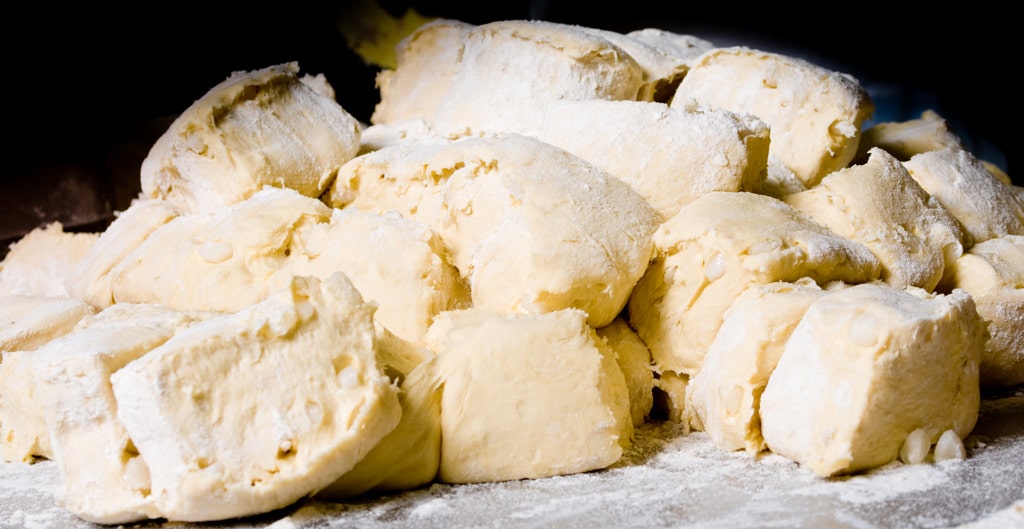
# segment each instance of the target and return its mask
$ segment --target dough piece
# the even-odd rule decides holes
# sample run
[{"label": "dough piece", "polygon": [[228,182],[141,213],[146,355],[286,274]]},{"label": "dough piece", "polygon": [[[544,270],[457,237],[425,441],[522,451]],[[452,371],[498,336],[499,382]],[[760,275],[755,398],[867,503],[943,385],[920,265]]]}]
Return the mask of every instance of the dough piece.
[{"label": "dough piece", "polygon": [[75,266],[84,256],[99,237],[99,233],[86,233],[64,232],[61,222],[52,222],[31,231],[10,246],[8,252],[0,262],[0,295],[26,295],[50,297],[65,297],[69,295],[65,284]]},{"label": "dough piece", "polygon": [[209,211],[244,200],[266,185],[291,188],[306,196],[317,198],[327,189],[339,167],[358,153],[360,127],[358,121],[334,100],[298,77],[299,65],[293,62],[246,72],[236,72],[210,90],[181,113],[151,148],[141,166],[141,188],[143,196],[168,200],[186,212]]},{"label": "dough piece", "polygon": [[423,362],[402,379],[400,399],[402,411],[401,419],[397,427],[388,434],[351,470],[317,494],[318,498],[336,501],[354,497],[368,493],[388,493],[409,490],[429,484],[436,478],[440,463],[441,447],[441,384],[427,364]]},{"label": "dough piece", "polygon": [[[639,64],[643,71],[644,79],[635,98],[639,101],[653,101],[668,103],[688,69],[688,55],[681,56],[674,52],[685,45],[681,37],[673,43],[678,45],[669,52],[648,39],[636,38],[634,34],[625,34],[614,31],[597,28],[583,27],[584,29],[622,49]],[[687,43],[695,46],[704,41],[693,40]],[[663,37],[656,42],[663,45],[669,38]]]},{"label": "dough piece", "polygon": [[372,304],[365,303],[343,273],[323,279],[296,276],[291,284],[256,305],[195,324],[113,374],[110,379],[118,408],[117,415],[150,471],[152,500],[163,517],[171,521],[211,521],[251,515],[277,510],[332,483],[366,456],[370,449],[398,424],[401,413],[396,387],[383,375],[376,358]]},{"label": "dough piece", "polygon": [[67,279],[65,286],[69,294],[79,298],[99,309],[107,308],[114,303],[114,298],[111,272],[127,255],[138,247],[155,230],[180,215],[180,211],[168,202],[162,200],[144,199],[136,199],[114,219],[81,259]]},{"label": "dough piece", "polygon": [[963,148],[951,147],[944,149],[917,154],[904,163],[911,175],[926,191],[937,199],[960,223],[972,240],[973,244],[1004,235],[1024,235],[1024,203],[977,158]]},{"label": "dough piece", "polygon": [[771,128],[770,154],[788,168],[808,187],[814,186],[822,177],[849,164],[856,155],[862,124],[874,113],[874,106],[867,92],[853,76],[830,70],[798,58],[739,46],[711,49],[693,63],[678,88],[672,101],[672,106],[687,105],[691,99],[710,107],[718,107],[740,113],[750,113],[764,120]]},{"label": "dough piece", "polygon": [[0,297],[0,360],[6,351],[33,350],[52,340],[69,332],[77,325],[80,320],[95,313],[95,308],[78,299],[64,296],[5,295]]},{"label": "dough piece", "polygon": [[473,305],[496,312],[547,312],[572,307],[587,311],[592,327],[605,326],[621,311],[634,284],[647,266],[653,251],[652,235],[657,226],[657,214],[642,197],[622,182],[575,155],[540,140],[515,133],[448,140],[433,139],[407,142],[361,156],[342,168],[328,202],[337,208],[352,207],[379,212],[393,210],[429,225],[441,236],[450,259],[469,284]]},{"label": "dough piece", "polygon": [[980,363],[980,382],[983,387],[1009,386],[1024,383],[1024,235],[1006,235],[987,240],[972,247],[954,263],[942,290],[947,291],[957,288],[967,291],[974,299],[979,313],[988,323],[990,337],[985,346]]},{"label": "dough piece", "polygon": [[836,281],[859,283],[878,279],[881,264],[866,246],[842,237],[775,198],[747,192],[710,192],[696,199],[659,227],[655,235],[656,257],[629,297],[628,310],[631,325],[650,348],[658,371],[672,371],[681,375],[693,375],[700,369],[703,359],[722,322],[723,314],[741,292],[751,284],[781,281],[793,282],[806,275],[820,284]]},{"label": "dough piece", "polygon": [[919,118],[896,122],[883,122],[877,123],[863,130],[859,144],[857,160],[866,160],[871,150],[880,147],[902,162],[906,161],[917,154],[953,147],[963,147],[961,138],[950,130],[945,119],[933,110],[928,109],[922,112]]},{"label": "dough piece", "polygon": [[360,149],[357,157],[404,141],[436,135],[424,119],[410,119],[394,123],[370,125],[364,128],[360,136]]},{"label": "dough piece", "polygon": [[116,416],[117,407],[110,383],[111,374],[166,341],[178,331],[207,316],[199,313],[189,314],[156,305],[120,304],[110,307],[84,322],[73,332],[50,342],[33,353],[25,375],[31,374],[38,402],[61,477],[63,506],[84,520],[103,524],[127,523],[161,516],[150,499],[148,470]]},{"label": "dough piece", "polygon": [[456,73],[437,110],[433,127],[443,134],[476,135],[487,133],[510,132],[535,136],[541,130],[548,105],[553,102],[568,99],[637,100],[646,81],[643,67],[623,49],[589,29],[573,25],[535,20],[505,20],[486,23],[472,28],[464,35]]},{"label": "dough piece", "polygon": [[728,451],[744,450],[753,456],[766,448],[761,434],[759,409],[761,395],[790,335],[809,305],[826,292],[809,278],[802,278],[794,282],[779,282],[751,285],[740,294],[725,313],[718,333],[710,345],[701,368],[688,382],[685,401],[692,410],[687,414],[697,418],[700,427],[720,449]]},{"label": "dough piece", "polygon": [[900,162],[885,150],[875,148],[865,163],[838,170],[827,176],[816,187],[782,198],[786,203],[843,236],[866,245],[882,262],[881,279],[895,288],[914,286],[930,291],[934,290],[946,271],[963,252],[964,235],[956,219],[915,181]]},{"label": "dough piece", "polygon": [[683,424],[688,432],[691,426],[698,430],[702,429],[698,418],[692,415],[693,408],[687,404],[686,399],[687,389],[690,377],[685,374],[680,374],[670,370],[656,370],[654,382],[654,401],[652,412],[664,417],[670,421]]},{"label": "dough piece", "polygon": [[840,289],[815,300],[792,333],[761,397],[762,434],[770,451],[792,459],[819,476],[826,477],[874,468],[896,460],[905,438],[918,427],[929,431],[934,442],[944,430],[951,429],[962,439],[971,432],[977,420],[980,403],[978,364],[988,334],[970,296],[960,289],[947,295],[930,294],[913,286],[903,291],[881,283],[867,283]]},{"label": "dough piece", "polygon": [[748,115],[739,115],[728,111],[707,109],[696,106],[671,108],[664,104],[644,101],[568,100],[551,104],[539,139],[564,149],[590,162],[626,183],[653,206],[663,220],[670,218],[683,206],[701,194],[711,191],[759,191],[766,177],[769,145],[769,131],[765,122]]},{"label": "dough piece", "polygon": [[634,427],[639,427],[648,421],[653,405],[654,377],[650,351],[624,318],[618,317],[609,324],[596,330],[599,337],[605,340],[610,348],[616,353],[616,360],[624,376],[629,393],[630,413]]},{"label": "dough piece", "polygon": [[352,208],[333,210],[328,230],[315,230],[309,237],[309,247],[316,250],[316,258],[295,267],[296,273],[324,276],[330,271],[337,270],[344,272],[366,300],[378,304],[375,320],[400,337],[419,345],[436,313],[470,306],[469,289],[456,268],[445,260],[446,253],[441,238],[425,224],[404,217],[393,211],[379,214]]},{"label": "dough piece", "polygon": [[374,109],[370,120],[373,125],[393,124],[413,120],[422,120],[429,124],[433,124],[438,108],[448,93],[458,70],[461,51],[467,35],[475,26],[458,20],[446,19],[436,19],[420,26],[399,42],[395,49],[397,62],[393,69],[384,68],[375,76],[380,98]]},{"label": "dough piece", "polygon": [[713,42],[693,35],[679,33],[659,28],[648,27],[627,32],[626,36],[645,43],[655,48],[665,55],[682,60],[687,67],[705,52],[717,47]]},{"label": "dough piece", "polygon": [[633,431],[627,384],[611,350],[586,323],[586,314],[573,308],[542,314],[477,316],[456,319],[451,325],[451,335],[432,363],[443,386],[441,404],[441,455],[438,480],[450,483],[487,482],[572,474],[605,468],[618,461],[630,445]]}]

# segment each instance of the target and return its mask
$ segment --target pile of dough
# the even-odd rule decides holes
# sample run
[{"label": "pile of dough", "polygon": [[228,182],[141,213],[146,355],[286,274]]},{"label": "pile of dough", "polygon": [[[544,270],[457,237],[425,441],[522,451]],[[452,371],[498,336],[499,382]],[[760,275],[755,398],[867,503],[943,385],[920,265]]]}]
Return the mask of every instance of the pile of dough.
[{"label": "pile of dough", "polygon": [[317,78],[300,77],[298,63],[285,63],[254,71],[236,72],[210,90],[179,115],[152,147],[142,163],[140,178],[142,193],[145,197],[166,199],[186,212],[208,211],[243,200],[267,185],[290,188],[310,197],[318,197],[330,183],[338,167],[358,153],[360,126],[359,121],[337,103],[328,83]]},{"label": "pile of dough", "polygon": [[932,441],[949,429],[961,440],[974,428],[980,404],[978,364],[988,334],[971,297],[961,289],[947,295],[929,293],[916,287],[898,289],[877,282],[854,285],[827,293],[811,303],[791,334],[760,398],[761,433],[769,450],[798,462],[821,477],[878,467],[895,460],[907,436],[917,429],[925,430]]}]

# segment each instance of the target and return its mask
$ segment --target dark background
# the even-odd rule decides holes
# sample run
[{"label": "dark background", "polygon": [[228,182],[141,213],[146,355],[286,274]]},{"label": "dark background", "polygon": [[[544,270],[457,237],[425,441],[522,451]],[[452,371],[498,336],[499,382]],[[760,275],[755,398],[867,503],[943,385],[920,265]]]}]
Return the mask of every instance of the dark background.
[{"label": "dark background", "polygon": [[[5,112],[9,146],[0,193],[0,241],[9,240],[45,221],[62,220],[69,229],[92,229],[105,223],[137,193],[138,166],[150,146],[177,114],[234,71],[255,69],[287,61],[298,61],[305,73],[323,73],[336,90],[338,102],[359,119],[367,122],[379,95],[373,82],[377,67],[366,64],[348,48],[339,29],[340,18],[359,11],[349,2],[329,3],[287,2],[267,8],[253,3],[217,4],[180,3],[113,9],[83,5],[55,7],[47,3],[23,6],[19,14],[8,10],[4,40],[7,63],[8,108]],[[977,3],[957,4],[959,11],[859,4],[829,12],[813,4],[803,10],[776,3],[761,3],[751,7],[722,2],[683,2],[668,7],[658,2],[599,3],[572,1],[487,2],[465,5],[443,2],[384,2],[378,3],[398,16],[411,6],[424,15],[454,18],[477,24],[500,19],[541,19],[621,31],[655,27],[705,38],[720,46],[737,44],[799,56],[858,78],[876,99],[878,121],[912,119],[928,107],[941,113],[974,153],[1013,174],[1019,159],[1015,143],[1020,115],[1014,84],[1021,61],[1009,10]]]}]

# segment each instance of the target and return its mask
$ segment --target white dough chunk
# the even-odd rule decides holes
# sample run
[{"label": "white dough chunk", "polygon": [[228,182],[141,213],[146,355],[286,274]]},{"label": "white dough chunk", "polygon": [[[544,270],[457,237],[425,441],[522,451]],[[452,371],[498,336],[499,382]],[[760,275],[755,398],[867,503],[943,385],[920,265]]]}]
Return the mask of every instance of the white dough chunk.
[{"label": "white dough chunk", "polygon": [[61,477],[63,505],[82,519],[104,524],[127,523],[160,516],[149,497],[150,486],[147,468],[116,416],[117,406],[110,382],[111,374],[164,342],[177,332],[207,316],[201,313],[185,313],[157,305],[127,304],[114,304],[83,323],[75,331],[48,343],[31,355],[31,376]]},{"label": "white dough chunk", "polygon": [[119,418],[150,472],[152,499],[161,515],[171,521],[211,521],[275,511],[323,488],[347,472],[399,423],[401,412],[397,390],[377,363],[372,304],[365,303],[345,276],[339,273],[322,280],[312,277],[295,277],[292,283],[258,304],[195,324],[110,376]]},{"label": "white dough chunk", "polygon": [[754,283],[791,282],[807,276],[821,284],[837,281],[860,283],[877,279],[880,274],[880,261],[866,246],[843,237],[798,212],[777,198],[746,192],[710,192],[696,199],[659,227],[655,235],[656,257],[632,292],[627,306],[631,325],[649,347],[658,370],[693,376],[700,369],[704,356],[719,330],[725,311],[746,287]]},{"label": "white dough chunk", "polygon": [[987,240],[973,246],[953,264],[952,270],[942,288],[947,291],[957,287],[968,292],[974,299],[979,313],[988,323],[988,328],[991,336],[985,345],[980,364],[980,384],[985,387],[1009,386],[1024,383],[1024,235],[1006,235]]},{"label": "white dough chunk", "polygon": [[597,329],[598,336],[605,340],[610,348],[615,351],[618,364],[625,378],[629,392],[630,412],[634,427],[639,427],[647,422],[653,407],[654,374],[650,351],[633,329],[629,325],[625,318],[618,317],[609,324]]},{"label": "white dough chunk", "polygon": [[32,230],[10,246],[7,254],[0,263],[0,295],[25,295],[51,297],[65,297],[69,295],[65,285],[76,265],[85,255],[99,237],[99,233],[80,233],[64,231],[63,226],[60,222],[53,222]]},{"label": "white dough chunk", "polygon": [[895,122],[883,122],[877,123],[863,130],[858,148],[858,159],[866,159],[871,149],[881,148],[902,162],[908,160],[917,154],[955,147],[963,148],[962,139],[950,129],[945,119],[933,110],[926,110],[921,113],[919,118]]},{"label": "white dough chunk", "polygon": [[549,477],[590,471],[607,467],[619,460],[631,443],[633,430],[627,384],[611,350],[586,323],[586,314],[573,308],[542,314],[477,316],[461,317],[457,313],[448,325],[450,335],[431,363],[443,385],[441,404],[441,455],[438,480],[450,483],[471,483]]},{"label": "white dough chunk", "polygon": [[951,213],[917,183],[902,164],[892,154],[877,148],[870,151],[868,160],[863,164],[840,169],[823,178],[818,185],[806,191],[787,195],[783,199],[786,203],[843,236],[866,245],[882,262],[882,280],[896,288],[915,286],[931,292],[939,283],[946,271],[963,252],[964,233]]},{"label": "white dough chunk", "polygon": [[947,295],[931,294],[914,286],[903,291],[881,283],[866,283],[832,291],[813,303],[792,333],[761,397],[762,434],[770,451],[792,459],[816,475],[825,477],[878,467],[896,459],[907,436],[919,428],[935,434],[952,429],[961,439],[971,432],[977,420],[980,403],[978,363],[988,333],[970,295],[959,289]]},{"label": "white dough chunk", "polygon": [[705,357],[702,367],[690,380],[687,386],[685,403],[693,410],[687,414],[698,418],[700,427],[721,450],[744,450],[750,454],[757,454],[766,448],[760,430],[760,398],[791,334],[809,305],[826,292],[807,277],[791,283],[783,282],[751,285],[738,296],[723,316],[723,322]]},{"label": "white dough chunk", "polygon": [[769,130],[764,122],[751,116],[697,107],[670,107],[662,103],[645,101],[567,100],[551,104],[539,139],[564,149],[592,163],[625,182],[657,210],[662,220],[667,220],[696,197],[710,191],[745,191],[758,192],[767,176],[767,161],[769,146]]},{"label": "white dough chunk", "polygon": [[973,244],[1004,235],[1024,235],[1024,204],[1013,191],[988,169],[984,163],[967,150],[954,146],[943,149],[916,154],[904,163],[912,177],[959,221]]},{"label": "white dough chunk", "polygon": [[0,296],[0,359],[4,358],[3,353],[8,351],[33,350],[58,337],[70,332],[80,320],[95,313],[96,309],[90,305],[76,298],[63,296],[9,295]]},{"label": "white dough chunk", "polygon": [[99,309],[104,309],[115,303],[113,290],[115,283],[111,275],[112,270],[129,254],[145,241],[151,233],[181,214],[180,210],[167,201],[161,200],[139,198],[132,201],[130,205],[113,220],[76,265],[66,281],[66,288],[69,295],[83,300]]},{"label": "white dough chunk", "polygon": [[291,188],[306,196],[319,197],[331,182],[338,168],[358,153],[360,128],[358,121],[322,90],[299,77],[298,63],[284,63],[257,70],[234,73],[208,91],[183,111],[153,145],[142,163],[140,179],[142,194],[150,198],[166,199],[187,212],[208,211],[244,200],[266,185]]},{"label": "white dough chunk", "polygon": [[637,100],[645,82],[644,68],[623,49],[591,30],[574,25],[535,20],[503,20],[486,23],[472,28],[463,36],[456,71],[435,115],[434,128],[444,134],[471,135],[504,132],[519,133],[534,136],[540,131],[548,105],[555,101],[595,99],[618,100]]},{"label": "white dough chunk", "polygon": [[811,187],[827,174],[849,164],[857,153],[862,124],[873,115],[874,105],[864,87],[852,76],[831,70],[795,57],[736,46],[709,50],[694,62],[680,84],[671,103],[675,106],[687,105],[692,99],[708,107],[718,107],[735,112],[752,114],[764,120],[771,128],[770,156],[776,158],[806,186]]},{"label": "white dough chunk", "polygon": [[645,270],[653,252],[652,236],[657,226],[657,214],[645,200],[622,181],[569,152],[539,140],[519,134],[503,134],[447,140],[430,139],[407,142],[360,156],[342,168],[328,201],[336,208],[353,207],[374,212],[394,211],[429,225],[440,235],[449,259],[468,283],[473,305],[496,312],[537,313],[572,307],[587,311],[590,325],[598,328],[610,322],[622,309],[633,286]]}]

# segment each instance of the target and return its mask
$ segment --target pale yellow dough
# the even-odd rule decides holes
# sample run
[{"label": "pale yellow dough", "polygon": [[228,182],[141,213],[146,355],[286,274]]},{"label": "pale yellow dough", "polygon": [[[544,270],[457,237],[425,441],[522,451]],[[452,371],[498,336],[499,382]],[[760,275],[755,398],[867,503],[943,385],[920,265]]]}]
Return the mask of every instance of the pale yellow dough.
[{"label": "pale yellow dough", "polygon": [[1009,386],[1024,383],[1024,235],[1003,235],[977,244],[971,248],[953,264],[952,270],[942,288],[946,290],[960,288],[968,292],[975,300],[978,311],[987,322],[991,336],[985,345],[980,364],[980,384],[986,387]]},{"label": "pale yellow dough", "polygon": [[128,523],[160,516],[149,495],[148,469],[116,416],[118,406],[111,388],[110,375],[129,362],[142,356],[181,330],[207,316],[201,313],[185,313],[157,305],[123,304],[113,305],[81,323],[73,332],[52,341],[32,353],[30,368],[22,372],[33,380],[35,392],[61,477],[63,505],[82,519],[101,524]]},{"label": "pale yellow dough", "polygon": [[396,211],[430,226],[441,236],[448,258],[469,284],[473,306],[498,312],[537,313],[572,307],[588,312],[588,322],[596,328],[607,324],[621,311],[633,286],[645,270],[653,252],[652,235],[657,226],[657,214],[643,198],[623,182],[569,152],[539,140],[519,134],[503,134],[447,140],[432,138],[404,142],[360,156],[343,167],[327,199],[336,208],[354,207],[374,212]]},{"label": "pale yellow dough", "polygon": [[656,257],[632,292],[628,304],[630,323],[649,347],[658,371],[671,371],[681,375],[694,375],[700,368],[704,357],[722,322],[723,314],[741,292],[750,284],[789,281],[809,277],[821,284],[836,281],[859,283],[878,279],[881,268],[879,260],[866,246],[842,237],[775,198],[747,192],[710,192],[696,199],[659,227],[655,235]]},{"label": "pale yellow dough", "polygon": [[90,232],[82,233],[64,231],[63,223],[53,222],[32,230],[10,246],[9,251],[0,263],[0,295],[26,295],[50,297],[62,297],[70,295],[65,285],[75,266],[84,256],[99,237],[99,233]]},{"label": "pale yellow dough", "polygon": [[438,480],[450,483],[471,483],[547,477],[590,471],[607,467],[619,460],[631,441],[633,431],[628,389],[614,353],[586,322],[586,314],[573,308],[543,314],[507,315],[444,313],[453,320],[443,324],[448,336],[437,341],[444,344],[429,364],[443,384],[441,403],[441,455]]},{"label": "pale yellow dough", "polygon": [[858,159],[865,159],[872,148],[881,148],[901,161],[906,161],[917,154],[953,147],[963,147],[961,138],[952,131],[943,117],[933,110],[926,110],[921,113],[919,118],[895,122],[883,122],[877,123],[863,130],[858,148]]},{"label": "pale yellow dough", "polygon": [[210,521],[259,514],[283,507],[320,490],[353,468],[401,419],[398,391],[377,363],[373,311],[342,273],[323,279],[296,276],[291,283],[263,301],[240,310],[194,324],[109,377],[117,403],[117,416],[149,470],[151,499],[160,515],[171,521]]},{"label": "pale yellow dough", "polygon": [[597,329],[598,336],[606,341],[608,346],[615,352],[617,362],[624,376],[629,393],[630,411],[634,427],[638,427],[647,422],[653,407],[654,373],[650,352],[646,345],[629,325],[625,318],[618,317],[609,324]]},{"label": "pale yellow dough", "polygon": [[945,430],[953,430],[961,440],[971,432],[977,420],[980,403],[978,364],[988,333],[971,297],[961,289],[947,295],[931,294],[914,286],[904,290],[876,282],[851,286],[831,292],[812,303],[790,336],[760,400],[761,431],[769,450],[793,460],[814,474],[825,477],[878,467],[896,460],[906,437],[916,429],[924,429],[934,442]]},{"label": "pale yellow dough", "polygon": [[55,338],[70,332],[80,320],[95,313],[96,309],[79,299],[65,296],[4,295],[0,297],[0,360],[6,351],[34,350]]},{"label": "pale yellow dough", "polygon": [[751,285],[738,296],[723,316],[723,322],[705,357],[702,367],[687,383],[685,401],[690,410],[687,414],[696,429],[704,431],[718,448],[729,451],[744,450],[750,454],[757,454],[766,448],[760,429],[760,399],[769,378],[783,352],[787,340],[809,305],[826,292],[808,277],[792,282],[779,282]]},{"label": "pale yellow dough", "polygon": [[302,81],[297,63],[284,63],[252,71],[236,72],[212,88],[183,111],[154,144],[142,162],[140,179],[142,194],[150,198],[168,200],[186,212],[195,213],[214,210],[246,199],[266,185],[291,188],[307,196],[318,198],[333,179],[337,168],[358,153],[360,128],[358,120],[342,108],[323,84]]},{"label": "pale yellow dough", "polygon": [[948,269],[964,251],[964,233],[951,213],[917,183],[897,158],[882,149],[876,148],[870,151],[867,162],[838,170],[828,175],[816,186],[808,190],[788,195],[783,198],[786,203],[842,236],[861,243],[868,247],[882,263],[882,280],[896,288],[915,286],[930,291],[934,290]]},{"label": "pale yellow dough", "polygon": [[770,155],[795,174],[796,178],[806,186],[811,187],[827,174],[849,164],[856,155],[863,123],[874,114],[874,105],[864,87],[854,78],[795,57],[738,46],[711,49],[694,62],[680,84],[671,102],[672,106],[683,106],[694,100],[706,106],[755,115],[767,122],[771,129]]},{"label": "pale yellow dough", "polygon": [[567,100],[551,104],[539,139],[564,149],[594,164],[626,183],[653,206],[662,220],[667,220],[683,206],[702,194],[711,191],[745,191],[758,192],[767,176],[767,162],[769,147],[769,130],[764,122],[749,115],[740,115],[725,110],[701,108],[697,105],[673,107],[661,103],[645,101]]}]

